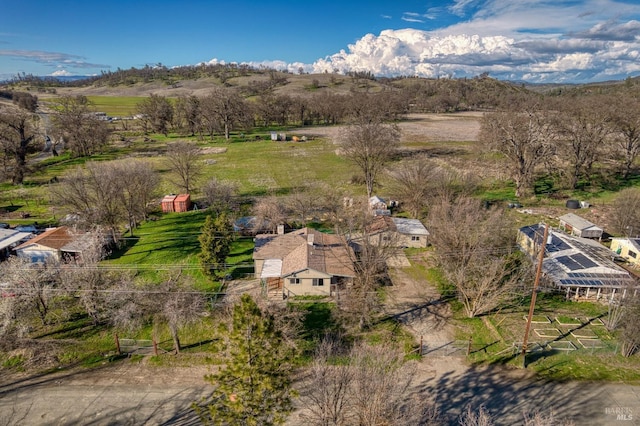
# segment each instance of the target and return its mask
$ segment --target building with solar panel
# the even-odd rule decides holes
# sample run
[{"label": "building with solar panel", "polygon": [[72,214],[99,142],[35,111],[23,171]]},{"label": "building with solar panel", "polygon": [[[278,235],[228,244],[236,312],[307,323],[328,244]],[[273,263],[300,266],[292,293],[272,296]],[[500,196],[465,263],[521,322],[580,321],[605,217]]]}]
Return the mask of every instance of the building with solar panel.
[{"label": "building with solar panel", "polygon": [[[620,298],[624,298],[631,291],[637,295],[639,284],[636,279],[626,270],[614,262],[614,254],[606,247],[593,240],[569,235],[563,232],[550,229],[545,246],[545,252],[542,269],[546,282],[565,293],[567,297],[577,300],[596,300],[606,302]],[[520,228],[518,234],[518,243],[522,250],[534,258],[538,256],[544,233],[544,224],[537,224]]]}]

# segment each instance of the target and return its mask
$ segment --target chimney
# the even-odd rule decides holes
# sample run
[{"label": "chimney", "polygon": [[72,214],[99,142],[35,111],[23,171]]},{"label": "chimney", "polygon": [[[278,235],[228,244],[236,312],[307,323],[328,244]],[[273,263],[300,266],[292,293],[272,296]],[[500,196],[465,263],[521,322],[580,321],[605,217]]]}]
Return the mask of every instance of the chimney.
[{"label": "chimney", "polygon": [[307,241],[308,245],[313,246],[314,242],[314,234],[311,233],[307,235]]},{"label": "chimney", "polygon": [[279,235],[283,235],[284,233],[284,226],[283,224],[279,224],[278,226],[277,224],[277,234]]}]

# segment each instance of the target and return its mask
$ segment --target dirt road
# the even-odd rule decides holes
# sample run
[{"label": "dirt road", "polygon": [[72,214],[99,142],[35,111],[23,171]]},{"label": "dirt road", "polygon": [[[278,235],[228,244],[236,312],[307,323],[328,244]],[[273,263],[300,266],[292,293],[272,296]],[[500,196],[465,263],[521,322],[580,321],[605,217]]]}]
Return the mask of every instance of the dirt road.
[{"label": "dirt road", "polygon": [[[208,395],[210,388],[201,378],[207,373],[207,368],[164,369],[132,363],[128,361],[97,370],[62,372],[31,378],[13,377],[0,383],[0,425],[198,425],[198,417],[191,409],[191,404]],[[458,425],[458,415],[470,404],[474,409],[483,406],[495,416],[497,426],[523,424],[523,413],[553,412],[557,418],[571,419],[578,425],[640,425],[640,386],[575,382],[561,383],[536,380],[521,371],[506,371],[500,368],[468,368],[459,357],[425,357],[420,364],[412,391],[425,400],[434,400],[450,425]],[[304,425],[294,414],[286,425]]]},{"label": "dirt road", "polygon": [[209,395],[211,388],[202,378],[209,371],[202,367],[170,369],[148,366],[126,360],[103,368],[89,370],[79,369],[58,372],[42,376],[4,378],[0,383],[0,425],[145,425],[173,424],[182,425],[199,424],[197,415],[191,408],[191,404]]}]

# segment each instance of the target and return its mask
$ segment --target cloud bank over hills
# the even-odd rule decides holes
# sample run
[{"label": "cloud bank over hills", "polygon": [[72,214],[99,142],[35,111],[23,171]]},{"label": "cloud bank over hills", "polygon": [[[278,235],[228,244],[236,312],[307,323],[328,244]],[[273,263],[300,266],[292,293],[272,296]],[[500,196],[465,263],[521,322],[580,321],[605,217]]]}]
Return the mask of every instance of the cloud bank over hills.
[{"label": "cloud bank over hills", "polygon": [[[498,0],[457,0],[445,10],[433,8],[424,13],[405,12],[402,19],[413,24],[422,24],[438,20],[445,12],[463,18],[457,23],[433,30],[424,30],[411,28],[381,31],[378,35],[368,34],[339,52],[316,61],[304,69],[313,72],[333,72],[368,71],[378,76],[471,77],[486,73],[496,78],[536,83],[555,82],[583,82],[619,79],[640,74],[640,21],[640,5],[636,1],[630,2],[607,0],[570,1],[564,0],[551,1],[537,0],[509,2]],[[299,67],[286,66],[292,72]]]},{"label": "cloud bank over hills", "polygon": [[[460,34],[439,36],[424,31],[412,29],[382,31],[378,36],[368,34],[345,50],[315,62],[312,67],[313,72],[330,72],[369,71],[376,75],[393,76],[448,77],[467,77],[488,73],[495,78],[536,82],[557,82],[617,79],[640,72],[640,42],[637,37],[631,40],[612,40],[606,38],[615,35],[610,31],[599,31],[595,27],[578,38],[566,39],[517,39],[501,35],[489,36]],[[635,27],[639,22],[628,22],[624,27]]]}]

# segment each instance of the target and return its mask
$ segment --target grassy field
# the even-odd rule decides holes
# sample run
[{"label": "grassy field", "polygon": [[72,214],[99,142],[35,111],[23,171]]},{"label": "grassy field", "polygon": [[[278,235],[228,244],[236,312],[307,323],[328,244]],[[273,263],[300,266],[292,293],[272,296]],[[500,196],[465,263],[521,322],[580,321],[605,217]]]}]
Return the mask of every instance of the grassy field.
[{"label": "grassy field", "polygon": [[[88,95],[87,97],[95,111],[104,112],[111,117],[127,117],[136,114],[137,104],[149,96],[102,96]],[[56,102],[57,97],[49,97],[41,99],[42,105],[52,104]]]},{"label": "grassy field", "polygon": [[115,117],[123,117],[135,115],[136,113],[137,104],[144,100],[146,97],[126,97],[118,96],[120,97],[108,96],[87,96],[88,100],[92,103],[94,108],[98,111],[105,112],[108,116]]},{"label": "grassy field", "polygon": [[296,188],[312,183],[324,182],[334,188],[347,188],[361,192],[362,188],[354,188],[349,182],[355,171],[352,165],[343,158],[335,154],[336,147],[330,141],[319,139],[306,142],[282,142],[262,141],[242,142],[227,144],[215,144],[216,147],[222,147],[228,150],[222,154],[210,154],[205,157],[215,162],[207,167],[206,175],[239,183],[242,195],[261,195],[269,193],[285,194]]}]

